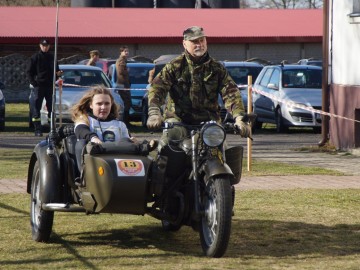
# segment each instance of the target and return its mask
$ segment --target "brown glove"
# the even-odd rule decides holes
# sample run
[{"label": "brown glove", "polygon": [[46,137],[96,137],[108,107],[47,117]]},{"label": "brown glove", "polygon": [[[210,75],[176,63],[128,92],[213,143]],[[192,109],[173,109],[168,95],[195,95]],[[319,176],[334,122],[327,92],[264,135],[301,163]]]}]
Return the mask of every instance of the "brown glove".
[{"label": "brown glove", "polygon": [[149,107],[148,112],[148,117],[149,115],[147,122],[147,127],[150,129],[156,129],[160,128],[163,121],[163,119],[161,115],[160,109],[156,107]]},{"label": "brown glove", "polygon": [[235,120],[235,126],[239,129],[241,137],[247,138],[248,137],[251,135],[251,127],[246,123],[241,120],[241,116],[237,116]]}]

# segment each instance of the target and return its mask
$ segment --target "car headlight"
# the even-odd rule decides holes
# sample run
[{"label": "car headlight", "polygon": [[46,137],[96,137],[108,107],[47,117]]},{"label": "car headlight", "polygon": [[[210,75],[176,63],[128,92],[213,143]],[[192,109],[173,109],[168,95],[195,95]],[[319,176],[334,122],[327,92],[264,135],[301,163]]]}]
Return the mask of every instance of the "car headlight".
[{"label": "car headlight", "polygon": [[290,102],[286,104],[289,109],[305,109],[309,106],[308,105],[301,103]]},{"label": "car headlight", "polygon": [[222,144],[226,138],[226,134],[223,128],[216,123],[215,122],[212,122],[208,123],[202,128],[201,133],[202,138],[205,144],[210,147],[216,147]]}]

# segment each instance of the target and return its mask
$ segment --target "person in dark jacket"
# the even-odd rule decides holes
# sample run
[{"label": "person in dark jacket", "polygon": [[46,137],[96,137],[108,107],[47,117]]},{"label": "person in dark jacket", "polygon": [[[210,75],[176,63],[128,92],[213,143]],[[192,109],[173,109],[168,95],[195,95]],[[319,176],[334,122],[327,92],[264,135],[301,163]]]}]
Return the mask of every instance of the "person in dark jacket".
[{"label": "person in dark jacket", "polygon": [[[30,94],[30,111],[35,131],[35,136],[42,136],[40,116],[40,111],[44,97],[46,100],[46,104],[48,112],[48,117],[50,118],[52,107],[53,75],[54,77],[54,55],[49,52],[50,46],[50,42],[46,39],[40,39],[40,50],[31,57],[26,70],[27,76],[30,82],[33,87]],[[62,74],[57,63],[56,66],[56,75],[59,76]]]}]

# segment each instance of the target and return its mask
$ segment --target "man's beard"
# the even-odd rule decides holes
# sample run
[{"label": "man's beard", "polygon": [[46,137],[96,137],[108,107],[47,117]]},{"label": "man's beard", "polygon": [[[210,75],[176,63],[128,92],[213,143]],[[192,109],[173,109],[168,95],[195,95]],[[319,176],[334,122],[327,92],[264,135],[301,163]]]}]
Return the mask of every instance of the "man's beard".
[{"label": "man's beard", "polygon": [[199,49],[197,50],[196,50],[193,52],[194,56],[199,57],[203,56],[204,55],[206,51],[203,49]]}]

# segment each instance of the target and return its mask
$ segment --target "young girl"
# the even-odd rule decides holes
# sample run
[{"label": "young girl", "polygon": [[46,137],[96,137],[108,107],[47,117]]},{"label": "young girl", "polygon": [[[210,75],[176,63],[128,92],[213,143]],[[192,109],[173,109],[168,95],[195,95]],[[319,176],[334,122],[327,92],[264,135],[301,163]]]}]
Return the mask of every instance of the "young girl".
[{"label": "young girl", "polygon": [[108,141],[114,142],[123,139],[129,139],[134,141],[134,138],[130,137],[127,127],[123,122],[119,120],[118,106],[115,104],[114,99],[109,90],[102,86],[98,85],[91,88],[80,100],[72,109],[72,119],[75,124],[75,134],[78,139],[85,139],[86,141],[90,141],[97,144],[101,144]]}]

